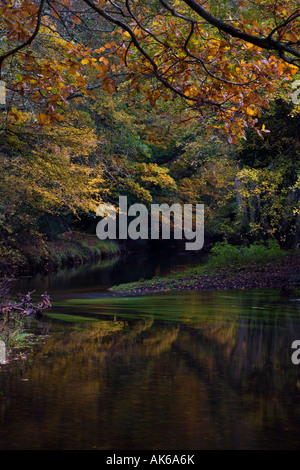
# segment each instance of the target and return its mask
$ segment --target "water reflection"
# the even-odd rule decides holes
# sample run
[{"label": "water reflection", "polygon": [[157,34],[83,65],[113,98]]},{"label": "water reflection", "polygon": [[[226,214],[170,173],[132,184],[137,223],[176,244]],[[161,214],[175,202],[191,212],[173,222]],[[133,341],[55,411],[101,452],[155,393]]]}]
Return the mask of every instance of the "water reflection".
[{"label": "water reflection", "polygon": [[181,253],[165,251],[161,252],[132,254],[127,257],[116,258],[105,260],[93,265],[83,265],[71,268],[60,269],[57,273],[47,274],[39,274],[32,277],[25,278],[18,283],[15,288],[15,292],[19,291],[23,292],[36,290],[38,292],[48,291],[52,294],[64,293],[87,292],[106,292],[109,287],[118,284],[137,281],[142,278],[149,279],[155,276],[164,276],[173,271],[179,271],[184,269],[188,266],[195,266],[200,264],[206,255],[200,254],[196,255],[189,252],[183,252]]},{"label": "water reflection", "polygon": [[[107,313],[110,299],[91,300],[88,296],[81,305],[66,302],[64,311],[75,316],[74,321],[66,322],[61,319],[48,319],[48,328],[52,334],[38,349],[30,362],[10,364],[0,375],[1,411],[0,449],[7,449],[184,449],[298,449],[300,444],[300,385],[299,368],[291,363],[291,344],[294,339],[300,339],[299,303],[295,296],[287,297],[278,292],[254,292],[185,293],[154,297],[119,299],[113,305],[113,311]],[[85,315],[95,321],[84,322]],[[82,321],[75,321],[79,315]]]}]

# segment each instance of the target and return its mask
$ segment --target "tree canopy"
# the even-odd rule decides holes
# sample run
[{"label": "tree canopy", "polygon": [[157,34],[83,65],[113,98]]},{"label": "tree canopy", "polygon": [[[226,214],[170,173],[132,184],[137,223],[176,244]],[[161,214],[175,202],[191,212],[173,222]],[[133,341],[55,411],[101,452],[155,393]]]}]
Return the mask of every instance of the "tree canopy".
[{"label": "tree canopy", "polygon": [[[269,105],[269,97],[278,86],[284,86],[297,72],[300,62],[299,32],[299,4],[297,0],[268,1],[230,0],[223,1],[167,0],[138,1],[134,0],[57,0],[2,1],[0,20],[3,37],[0,47],[0,62],[1,76],[7,83],[8,89],[15,98],[18,94],[24,105],[28,99],[40,125],[62,120],[64,115],[63,106],[80,95],[92,96],[94,90],[101,86],[110,93],[114,93],[120,84],[128,80],[131,97],[140,91],[153,106],[159,98],[169,101],[178,96],[188,116],[195,116],[202,120],[212,115],[217,118],[211,125],[224,131],[229,137],[230,142],[237,142],[237,136],[245,136],[245,127],[255,127],[259,133],[266,129],[257,127],[257,119]],[[26,65],[24,72],[18,73],[18,65],[21,61]],[[18,107],[14,106],[12,111],[14,118],[18,117]]]},{"label": "tree canopy", "polygon": [[96,222],[95,211],[101,202],[117,203],[119,194],[127,195],[129,203],[205,203],[206,232],[219,239],[250,242],[266,237],[291,246],[299,241],[299,125],[300,105],[292,104],[293,82],[299,78],[300,53],[299,28],[300,11],[298,1],[236,0],[189,1],[185,0],[56,0],[1,0],[0,19],[0,72],[6,87],[6,105],[0,109],[0,162],[3,173],[0,183],[0,254],[2,258],[24,250],[25,243],[43,248],[45,241],[77,227],[90,228]]}]

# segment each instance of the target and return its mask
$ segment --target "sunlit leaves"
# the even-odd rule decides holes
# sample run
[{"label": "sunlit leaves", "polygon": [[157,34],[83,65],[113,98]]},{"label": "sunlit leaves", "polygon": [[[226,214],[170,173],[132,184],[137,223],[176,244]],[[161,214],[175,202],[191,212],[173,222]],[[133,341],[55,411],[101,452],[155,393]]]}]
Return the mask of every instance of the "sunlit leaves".
[{"label": "sunlit leaves", "polygon": [[[299,13],[297,1],[283,0],[274,3],[267,0],[252,2],[245,1],[226,3],[217,0],[206,2],[204,6],[210,13],[237,30],[249,34],[254,40],[244,41],[217,28],[212,23],[206,22],[183,0],[176,0],[158,5],[154,2],[121,1],[117,4],[103,0],[99,0],[93,3],[87,0],[74,4],[68,0],[49,1],[47,5],[51,9],[42,17],[42,26],[34,45],[18,53],[18,58],[12,66],[19,68],[12,89],[29,102],[35,102],[33,114],[48,116],[47,120],[33,117],[33,122],[54,124],[63,118],[63,106],[68,106],[69,99],[78,93],[90,96],[95,82],[100,81],[100,86],[111,95],[117,90],[120,80],[131,80],[131,93],[141,92],[154,108],[161,99],[170,100],[178,96],[204,120],[213,114],[219,118],[219,129],[228,134],[230,143],[235,143],[239,137],[245,137],[245,128],[250,127],[257,128],[257,119],[268,106],[268,99],[275,90],[279,79],[291,80],[297,68],[289,62],[293,58],[287,52],[281,53],[269,47],[259,47],[254,38],[269,38],[279,43],[299,49]],[[0,13],[7,40],[6,49],[29,38],[37,24],[38,4],[34,1],[26,2],[22,0],[4,6]],[[71,39],[79,30],[85,41]],[[102,34],[94,33],[100,24],[103,29]],[[109,40],[105,28],[112,28]],[[99,36],[99,44],[94,45]]]}]

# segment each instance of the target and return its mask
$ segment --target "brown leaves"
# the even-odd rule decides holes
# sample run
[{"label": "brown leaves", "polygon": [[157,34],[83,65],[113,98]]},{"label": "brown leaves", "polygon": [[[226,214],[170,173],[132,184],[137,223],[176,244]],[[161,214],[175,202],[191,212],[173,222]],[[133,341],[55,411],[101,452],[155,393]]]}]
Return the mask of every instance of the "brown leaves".
[{"label": "brown leaves", "polygon": [[[87,10],[91,5],[87,1],[85,11],[73,7],[70,0],[49,0],[53,18],[43,17],[43,24],[48,24],[49,28],[44,26],[42,32],[47,39],[36,40],[45,52],[43,57],[35,56],[29,48],[23,58],[27,74],[22,74],[22,80],[13,86],[19,93],[36,102],[40,101],[44,108],[42,114],[49,115],[52,121],[62,113],[55,110],[67,102],[70,89],[85,92],[94,79],[102,81],[102,88],[111,95],[117,90],[116,75],[121,73],[124,81],[130,80],[132,93],[143,91],[150,104],[154,106],[161,95],[166,99],[173,99],[177,95],[186,100],[186,105],[198,110],[201,117],[212,112],[218,117],[222,129],[229,135],[231,143],[236,143],[236,136],[244,136],[246,126],[255,126],[255,119],[265,110],[267,99],[266,94],[275,92],[277,81],[284,77],[291,80],[296,68],[280,59],[276,55],[235,37],[225,37],[206,23],[197,23],[186,15],[189,11],[186,2],[176,2],[176,15],[168,10],[161,9],[159,13],[153,11],[151,3],[143,2],[142,6],[133,3],[131,9],[124,3],[122,21],[113,22],[116,27],[111,34],[112,39],[107,42],[107,34],[100,35],[100,46],[94,48],[73,42],[66,35],[64,39],[56,33],[56,21],[65,21],[62,13],[67,11],[73,28],[84,28],[86,23],[97,10]],[[253,35],[264,37],[271,35],[298,47],[299,25],[287,18],[293,18],[298,5],[297,1],[283,0],[275,4],[267,0],[259,0],[250,5],[240,0],[239,4],[244,6],[229,19],[232,26]],[[13,4],[4,5],[0,14],[6,28],[6,40],[21,42],[30,36],[37,22],[38,7],[35,1],[20,0],[17,7]],[[102,11],[106,12],[105,22],[110,21],[111,3],[104,0],[98,0],[94,3],[98,8],[99,19]],[[229,11],[220,8],[225,22]],[[41,124],[46,120],[38,118]]]},{"label": "brown leaves", "polygon": [[104,79],[102,84],[102,88],[108,92],[109,94],[113,94],[116,90],[116,82],[112,79],[108,77]]}]

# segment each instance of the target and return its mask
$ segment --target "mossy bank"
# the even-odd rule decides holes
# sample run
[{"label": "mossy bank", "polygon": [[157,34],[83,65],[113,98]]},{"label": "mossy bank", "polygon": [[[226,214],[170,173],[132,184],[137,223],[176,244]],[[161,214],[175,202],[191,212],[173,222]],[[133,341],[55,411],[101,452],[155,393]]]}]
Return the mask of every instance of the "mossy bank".
[{"label": "mossy bank", "polygon": [[100,240],[94,235],[72,231],[68,231],[59,237],[55,241],[41,240],[31,240],[26,245],[8,247],[0,253],[0,277],[30,275],[36,272],[50,272],[58,269],[62,267],[78,265],[86,263],[92,263],[104,259],[118,257],[120,253],[119,245],[111,241],[104,241]]}]

